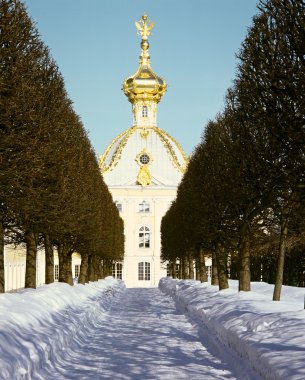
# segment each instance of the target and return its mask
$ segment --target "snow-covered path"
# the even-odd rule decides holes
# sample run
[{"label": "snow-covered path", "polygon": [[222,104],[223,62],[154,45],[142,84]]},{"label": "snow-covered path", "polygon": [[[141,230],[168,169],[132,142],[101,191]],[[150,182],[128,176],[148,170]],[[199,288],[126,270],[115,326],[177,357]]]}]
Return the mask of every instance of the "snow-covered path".
[{"label": "snow-covered path", "polygon": [[178,312],[172,299],[160,292],[158,288],[142,288],[138,289],[127,289],[120,293],[107,312],[95,313],[91,325],[84,325],[78,339],[73,339],[69,347],[63,349],[61,356],[56,355],[58,360],[50,362],[40,370],[34,374],[33,379],[76,379],[147,380],[151,379],[174,380],[186,379],[223,380],[260,380],[259,376],[254,373],[232,353],[215,341],[204,328],[200,328],[195,324],[191,324],[184,314]]}]

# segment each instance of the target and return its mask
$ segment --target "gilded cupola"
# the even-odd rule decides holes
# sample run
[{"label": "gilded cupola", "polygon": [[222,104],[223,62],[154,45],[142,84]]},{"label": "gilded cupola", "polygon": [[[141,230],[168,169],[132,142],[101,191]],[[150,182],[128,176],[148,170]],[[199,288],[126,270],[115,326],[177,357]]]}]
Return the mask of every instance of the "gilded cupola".
[{"label": "gilded cupola", "polygon": [[101,170],[106,182],[109,186],[120,186],[165,187],[177,186],[185,171],[188,159],[180,145],[168,134],[157,126],[157,106],[167,87],[166,82],[160,77],[155,74],[150,65],[149,48],[148,38],[154,25],[148,18],[147,15],[143,15],[140,21],[135,23],[138,33],[141,37],[141,49],[140,62],[137,72],[125,80],[123,84],[123,91],[132,105],[133,125],[114,139],[100,158],[99,163]]},{"label": "gilded cupola", "polygon": [[143,15],[140,21],[135,23],[138,30],[138,33],[141,37],[141,52],[139,66],[135,74],[127,78],[123,83],[122,88],[129,101],[133,104],[139,101],[153,101],[158,103],[166,90],[167,86],[165,80],[155,74],[150,65],[149,46],[148,38],[154,25],[154,22],[150,22],[147,15]]}]

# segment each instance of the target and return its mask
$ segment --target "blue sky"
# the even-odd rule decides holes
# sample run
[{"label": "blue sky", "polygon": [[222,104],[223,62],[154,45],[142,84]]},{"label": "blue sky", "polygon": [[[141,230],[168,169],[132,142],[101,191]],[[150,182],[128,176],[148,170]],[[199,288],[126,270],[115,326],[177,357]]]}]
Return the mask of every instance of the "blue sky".
[{"label": "blue sky", "polygon": [[151,65],[155,72],[167,81],[168,89],[158,108],[158,126],[173,136],[182,146],[188,155],[199,142],[202,132],[208,120],[214,118],[216,114],[222,110],[225,93],[235,76],[237,62],[235,55],[240,48],[255,13],[258,0],[80,0],[25,0],[29,14],[35,22],[43,40],[49,48],[65,80],[67,91],[77,113],[81,118],[97,155],[100,155],[115,136],[132,125],[131,105],[121,90],[123,80],[137,70],[140,51],[140,38],[137,34],[134,23],[146,12],[155,25],[153,32],[149,39],[150,47]]}]

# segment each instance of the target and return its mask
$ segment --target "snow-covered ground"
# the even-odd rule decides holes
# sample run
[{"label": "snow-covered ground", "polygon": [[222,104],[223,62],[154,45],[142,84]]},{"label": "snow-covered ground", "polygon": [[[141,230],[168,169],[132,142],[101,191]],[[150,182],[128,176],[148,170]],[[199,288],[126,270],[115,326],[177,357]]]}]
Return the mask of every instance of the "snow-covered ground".
[{"label": "snow-covered ground", "polygon": [[283,286],[281,302],[272,302],[273,286],[265,283],[252,283],[252,292],[238,292],[238,281],[230,281],[230,289],[219,292],[217,287],[195,281],[181,281],[165,278],[160,281],[160,289],[165,293],[172,296],[178,306],[194,320],[197,324],[206,326],[212,334],[218,338],[219,342],[236,351],[240,357],[249,362],[264,379],[271,380],[305,380],[305,320],[304,299],[305,289]]},{"label": "snow-covered ground", "polygon": [[[72,286],[62,283],[56,283],[35,289],[26,289],[17,293],[6,293],[0,295],[0,379],[10,380],[25,379],[34,379],[42,366],[52,367],[61,360],[61,356],[69,346],[81,336],[88,325],[95,322],[95,317],[98,313],[105,314],[116,295],[123,291],[125,287],[123,282],[115,280],[111,277],[90,284]],[[47,376],[40,378],[47,380]],[[65,377],[56,377],[60,379]]]},{"label": "snow-covered ground", "polygon": [[210,380],[259,380],[264,379],[305,380],[305,313],[303,306],[305,289],[283,287],[283,302],[271,302],[272,286],[262,283],[254,283],[250,293],[237,292],[237,282],[231,281],[229,290],[219,292],[216,287],[194,281],[179,281],[168,278],[161,280],[159,288],[125,289],[124,283],[110,277],[93,283],[71,286],[60,283],[44,286],[35,290],[26,290],[13,294],[0,294],[0,379],[10,380],[27,379],[39,380],[58,379],[165,380],[199,379]]}]

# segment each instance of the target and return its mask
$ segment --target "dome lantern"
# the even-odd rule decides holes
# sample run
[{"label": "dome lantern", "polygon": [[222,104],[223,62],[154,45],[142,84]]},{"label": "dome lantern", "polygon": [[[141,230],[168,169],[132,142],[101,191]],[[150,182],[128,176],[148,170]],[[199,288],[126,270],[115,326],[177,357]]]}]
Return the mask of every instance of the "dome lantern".
[{"label": "dome lantern", "polygon": [[[138,69],[136,73],[126,79],[123,83],[122,89],[130,102],[135,106],[138,102],[141,106],[149,106],[148,102],[158,103],[166,90],[167,85],[164,79],[156,75],[150,66],[149,45],[148,38],[154,25],[154,22],[150,22],[147,15],[143,15],[140,21],[136,21],[135,24],[138,30],[138,34],[141,35],[141,52]],[[156,108],[152,106],[148,108]]]}]

